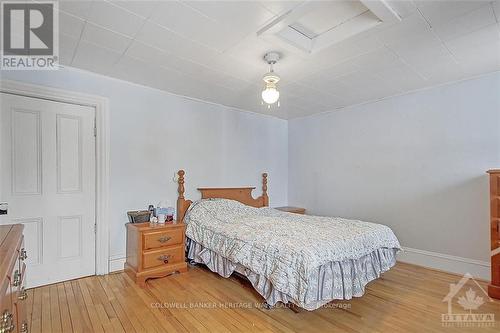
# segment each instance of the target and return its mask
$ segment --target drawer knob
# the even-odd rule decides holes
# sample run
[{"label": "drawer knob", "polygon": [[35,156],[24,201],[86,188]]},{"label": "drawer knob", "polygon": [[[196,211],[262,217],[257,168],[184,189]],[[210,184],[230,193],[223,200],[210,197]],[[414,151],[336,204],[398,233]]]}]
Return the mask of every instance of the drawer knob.
[{"label": "drawer knob", "polygon": [[28,333],[29,329],[28,331],[28,325],[26,322],[22,324],[20,328],[20,333]]},{"label": "drawer knob", "polygon": [[16,286],[20,286],[21,282],[21,272],[20,274],[19,270],[15,270],[13,280],[12,285],[18,287]]},{"label": "drawer knob", "polygon": [[163,236],[158,239],[158,240],[160,243],[164,243],[170,240],[172,238],[169,236]]},{"label": "drawer knob", "polygon": [[168,263],[171,256],[172,255],[161,255],[157,258],[159,261],[163,261],[166,265]]},{"label": "drawer knob", "polygon": [[22,287],[18,296],[18,299],[21,300],[25,300],[29,297],[28,296],[27,292],[24,287]]},{"label": "drawer knob", "polygon": [[12,321],[13,316],[12,315],[8,310],[5,310],[1,317],[0,324],[0,333],[8,333],[13,331],[15,327],[14,323]]},{"label": "drawer knob", "polygon": [[23,248],[22,247],[20,254],[20,259],[22,260],[26,260],[28,258],[27,255],[27,251]]}]

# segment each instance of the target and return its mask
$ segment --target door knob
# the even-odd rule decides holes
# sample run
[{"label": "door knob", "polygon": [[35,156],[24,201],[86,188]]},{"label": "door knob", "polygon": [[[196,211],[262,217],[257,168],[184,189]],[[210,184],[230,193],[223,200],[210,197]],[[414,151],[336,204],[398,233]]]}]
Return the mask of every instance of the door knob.
[{"label": "door knob", "polygon": [[4,202],[0,202],[0,215],[7,215],[8,211],[8,203]]}]

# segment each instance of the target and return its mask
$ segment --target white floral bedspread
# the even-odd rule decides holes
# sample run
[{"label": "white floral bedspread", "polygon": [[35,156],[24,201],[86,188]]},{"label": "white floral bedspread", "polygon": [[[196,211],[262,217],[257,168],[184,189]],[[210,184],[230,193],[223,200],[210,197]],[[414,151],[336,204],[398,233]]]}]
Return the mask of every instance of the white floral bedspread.
[{"label": "white floral bedspread", "polygon": [[222,199],[210,199],[193,202],[184,219],[187,224],[186,234],[189,238],[226,258],[268,278],[276,289],[298,299],[305,294],[308,286],[308,277],[324,263],[357,259],[381,248],[401,249],[398,240],[390,228],[384,225],[334,217],[323,217],[286,213],[270,208],[253,208],[232,200]]}]

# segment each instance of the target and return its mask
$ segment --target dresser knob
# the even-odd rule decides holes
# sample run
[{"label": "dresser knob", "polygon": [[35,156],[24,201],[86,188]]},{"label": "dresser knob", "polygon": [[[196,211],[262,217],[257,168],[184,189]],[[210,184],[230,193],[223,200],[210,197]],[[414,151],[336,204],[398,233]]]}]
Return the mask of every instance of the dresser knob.
[{"label": "dresser knob", "polygon": [[23,323],[20,328],[20,333],[27,333],[29,332],[28,328],[28,324],[27,323]]},{"label": "dresser knob", "polygon": [[28,296],[27,292],[24,287],[22,287],[19,293],[18,298],[20,300],[25,300],[29,297]]},{"label": "dresser knob", "polygon": [[169,261],[169,257],[170,259],[171,255],[161,255],[157,258],[159,261],[163,261],[166,265]]},{"label": "dresser knob", "polygon": [[12,285],[15,286],[20,286],[21,282],[21,275],[19,271],[20,270],[16,270],[14,273],[14,275]]},{"label": "dresser knob", "polygon": [[13,331],[15,327],[15,326],[12,322],[12,318],[13,318],[12,314],[7,310],[6,309],[2,315],[0,322],[0,333],[8,333]]},{"label": "dresser knob", "polygon": [[170,240],[172,238],[169,236],[162,236],[164,237],[160,237],[158,240],[159,242],[164,243]]},{"label": "dresser knob", "polygon": [[23,260],[27,259],[27,251],[23,248],[22,247],[20,254],[20,259]]}]

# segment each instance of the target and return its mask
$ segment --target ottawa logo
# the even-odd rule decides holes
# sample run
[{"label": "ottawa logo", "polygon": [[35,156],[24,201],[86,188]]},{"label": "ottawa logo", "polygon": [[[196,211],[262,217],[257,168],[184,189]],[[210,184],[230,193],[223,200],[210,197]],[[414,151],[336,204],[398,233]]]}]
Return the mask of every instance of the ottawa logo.
[{"label": "ottawa logo", "polygon": [[442,327],[495,327],[495,319],[493,313],[480,313],[479,308],[487,302],[493,302],[481,285],[467,272],[457,284],[450,284],[450,292],[444,297],[443,302],[447,302],[448,306],[448,310],[446,314],[441,314]]}]

